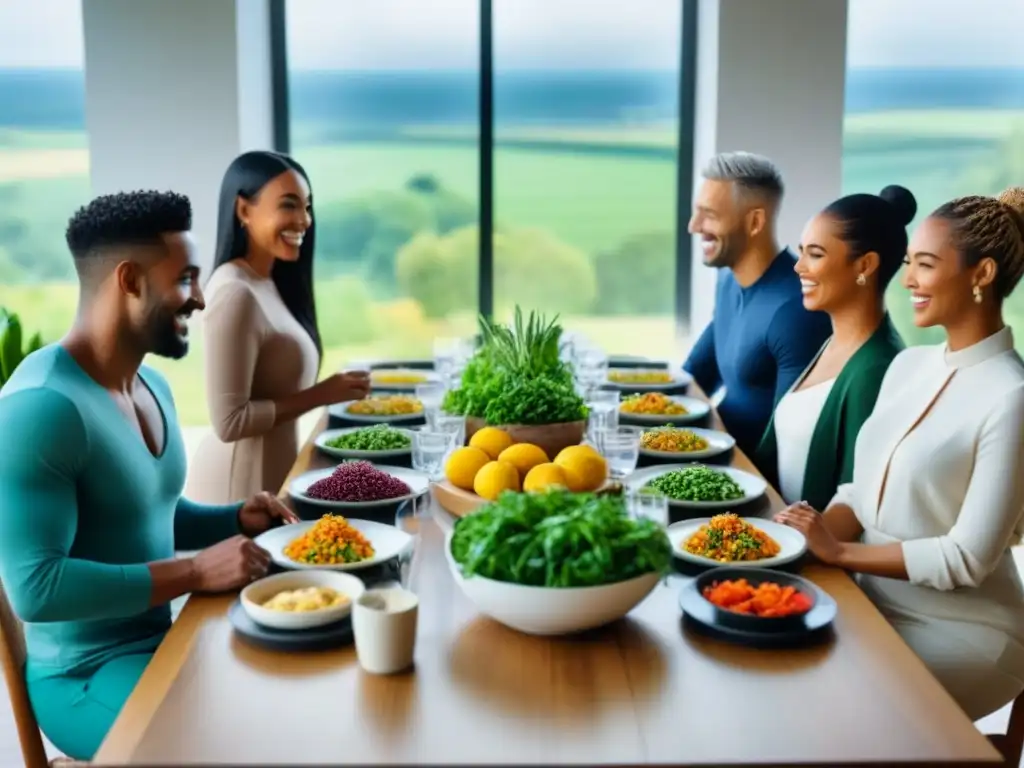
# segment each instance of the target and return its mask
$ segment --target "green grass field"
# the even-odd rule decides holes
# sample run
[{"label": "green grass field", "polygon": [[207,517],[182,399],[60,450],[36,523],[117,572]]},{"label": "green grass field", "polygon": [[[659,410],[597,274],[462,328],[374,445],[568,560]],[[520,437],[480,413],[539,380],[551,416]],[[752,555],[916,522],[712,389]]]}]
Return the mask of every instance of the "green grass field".
[{"label": "green grass field", "polygon": [[[496,220],[545,229],[592,255],[642,231],[675,231],[675,165],[669,158],[580,154],[567,145],[564,152],[501,148],[495,154]],[[1024,113],[970,111],[966,112],[897,112],[856,116],[846,121],[843,191],[877,191],[890,182],[904,184],[918,196],[922,216],[947,198],[969,193],[993,194],[1024,175]],[[45,274],[51,259],[64,258],[63,229],[68,216],[89,197],[83,136],[6,133],[0,133],[0,211],[23,221],[19,267]],[[414,174],[430,174],[470,201],[476,201],[477,153],[475,147],[360,143],[346,146],[298,146],[294,152],[310,173],[320,211],[372,190],[398,190]],[[345,278],[321,281],[317,289],[323,329],[344,329],[356,304],[360,305],[361,341],[332,344],[322,367],[328,373],[349,361],[391,356],[429,356],[433,337],[472,333],[476,325],[471,312],[438,320],[425,320],[418,303],[404,298],[381,298]],[[40,330],[49,341],[60,337],[72,319],[78,297],[72,284],[17,285],[3,279],[5,231],[0,227],[0,305],[19,313],[30,332]],[[613,352],[678,357],[672,317],[614,318],[578,316],[564,318],[564,325],[587,334]],[[193,351],[184,361],[151,361],[171,378],[184,425],[207,424],[202,368],[202,342],[198,321],[193,323]],[[908,343],[922,343],[942,336],[914,330],[904,290],[894,284],[889,305]],[[666,132],[662,130],[624,132],[623,144],[664,147]],[[1006,308],[1010,321],[1024,329],[1024,294]],[[573,137],[570,131],[553,127],[550,134],[567,143]],[[76,170],[59,176],[59,168],[44,163],[59,163]],[[666,259],[665,280],[672,280],[673,265]],[[586,140],[613,141],[605,132]]]}]

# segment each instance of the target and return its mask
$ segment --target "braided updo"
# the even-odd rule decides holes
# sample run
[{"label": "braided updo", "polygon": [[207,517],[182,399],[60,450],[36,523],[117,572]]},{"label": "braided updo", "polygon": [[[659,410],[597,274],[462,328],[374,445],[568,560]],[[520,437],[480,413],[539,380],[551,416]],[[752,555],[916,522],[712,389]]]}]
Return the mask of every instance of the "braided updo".
[{"label": "braided updo", "polygon": [[996,198],[976,195],[961,197],[944,204],[934,211],[932,216],[946,221],[951,225],[956,245],[968,267],[976,266],[983,258],[990,258],[996,263],[997,271],[993,288],[998,297],[1003,300],[1012,292],[1024,274],[1024,187],[1013,187],[1006,190]]}]

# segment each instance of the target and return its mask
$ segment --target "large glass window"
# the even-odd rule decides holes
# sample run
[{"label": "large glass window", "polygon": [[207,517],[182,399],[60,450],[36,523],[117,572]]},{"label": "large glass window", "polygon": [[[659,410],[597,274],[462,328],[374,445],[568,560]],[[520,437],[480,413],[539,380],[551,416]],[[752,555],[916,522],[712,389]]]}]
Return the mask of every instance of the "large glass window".
[{"label": "large glass window", "polygon": [[628,4],[570,0],[493,0],[495,154],[494,159],[494,314],[504,318],[515,304],[561,314],[567,328],[584,333],[612,353],[663,355],[674,346],[674,290],[676,263],[676,173],[682,2],[634,0]]},{"label": "large glass window", "polygon": [[[843,176],[844,192],[878,192],[887,184],[898,183],[912,190],[919,202],[918,222],[944,201],[967,194],[997,194],[1007,186],[1024,183],[1024,46],[1020,42],[1024,24],[1024,4],[1018,0],[972,0],[968,5],[956,0],[849,0],[848,55],[844,131]],[[943,338],[941,329],[915,329],[907,293],[895,280],[889,291],[889,308],[907,343],[932,343]],[[1018,290],[1005,307],[1007,318],[1018,330],[1018,342],[1024,345],[1024,292]]]},{"label": "large glass window", "polygon": [[68,217],[90,197],[89,159],[84,116],[84,56],[80,0],[36,0],[31,3],[0,3],[0,306],[18,314],[27,335],[39,332],[48,343],[65,334],[76,311],[77,293],[73,264],[63,239]]},{"label": "large glass window", "polygon": [[432,0],[428,3],[405,0],[287,0],[287,26],[291,151],[311,176],[317,230],[316,261],[318,314],[326,350],[325,371],[354,358],[430,356],[434,337],[469,334],[476,328],[478,258],[479,0]]}]

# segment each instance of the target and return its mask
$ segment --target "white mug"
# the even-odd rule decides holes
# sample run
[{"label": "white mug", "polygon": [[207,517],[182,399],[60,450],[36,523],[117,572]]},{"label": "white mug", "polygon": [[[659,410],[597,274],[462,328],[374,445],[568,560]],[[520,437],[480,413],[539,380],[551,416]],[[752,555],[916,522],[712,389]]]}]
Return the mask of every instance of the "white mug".
[{"label": "white mug", "polygon": [[398,586],[365,591],[355,602],[352,609],[352,619],[357,658],[361,667],[371,674],[391,674],[402,671],[412,665],[417,631],[418,599],[415,594]]}]

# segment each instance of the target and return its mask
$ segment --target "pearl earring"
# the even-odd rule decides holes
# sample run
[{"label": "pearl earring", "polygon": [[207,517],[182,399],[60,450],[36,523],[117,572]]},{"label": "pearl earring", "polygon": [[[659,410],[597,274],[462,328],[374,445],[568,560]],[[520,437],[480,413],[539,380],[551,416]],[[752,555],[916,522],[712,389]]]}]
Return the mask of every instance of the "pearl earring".
[{"label": "pearl earring", "polygon": [[856,282],[858,286],[865,286],[867,282],[866,276],[862,273],[857,276]]},{"label": "pearl earring", "polygon": [[973,299],[976,304],[981,304],[983,300],[982,289],[976,284],[973,288]]}]

